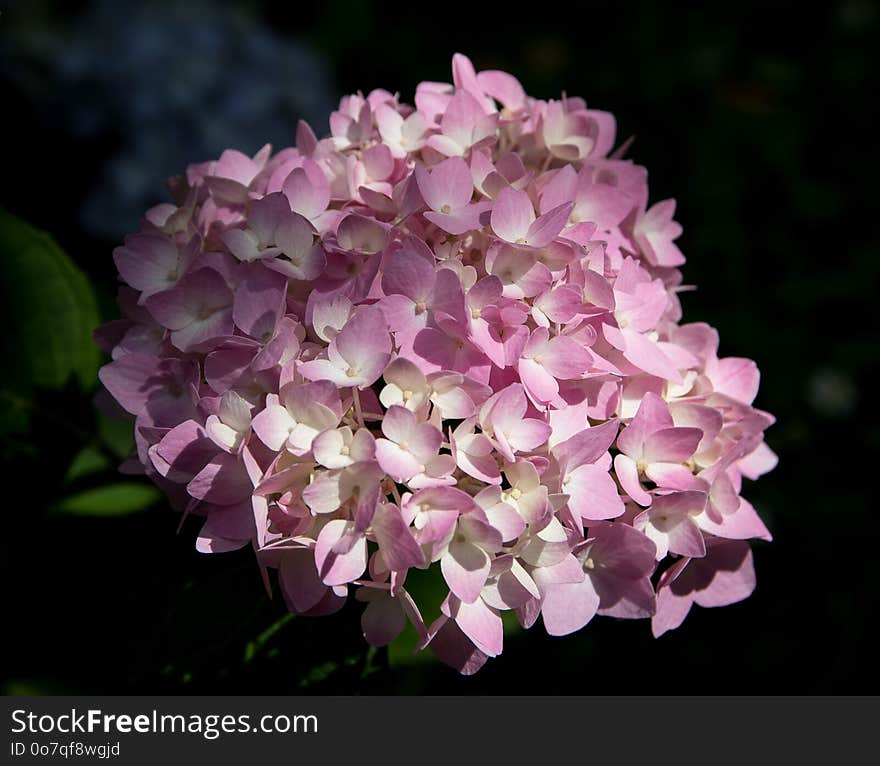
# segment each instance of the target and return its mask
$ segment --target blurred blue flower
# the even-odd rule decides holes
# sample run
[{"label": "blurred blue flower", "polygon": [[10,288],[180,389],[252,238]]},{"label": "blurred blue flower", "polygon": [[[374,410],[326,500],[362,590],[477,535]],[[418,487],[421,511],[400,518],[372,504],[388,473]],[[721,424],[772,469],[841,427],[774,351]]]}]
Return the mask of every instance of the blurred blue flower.
[{"label": "blurred blue flower", "polygon": [[18,38],[11,56],[23,56],[43,71],[69,130],[81,138],[107,141],[109,151],[95,186],[87,195],[81,212],[83,225],[91,234],[116,241],[136,227],[145,209],[167,198],[163,191],[166,178],[183,170],[188,163],[214,158],[229,146],[251,154],[268,141],[278,148],[294,143],[297,119],[303,118],[322,128],[334,104],[334,91],[322,60],[303,43],[282,37],[240,9],[216,3],[164,1],[140,4],[94,0],[56,40],[47,40],[46,34]]}]

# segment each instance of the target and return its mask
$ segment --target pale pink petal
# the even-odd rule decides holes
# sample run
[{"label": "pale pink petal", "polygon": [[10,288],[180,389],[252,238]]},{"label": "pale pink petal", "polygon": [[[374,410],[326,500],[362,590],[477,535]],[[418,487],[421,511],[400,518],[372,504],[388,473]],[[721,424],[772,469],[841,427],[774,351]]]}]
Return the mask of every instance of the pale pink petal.
[{"label": "pale pink petal", "polygon": [[254,418],[253,425],[254,432],[267,447],[276,451],[280,450],[286,443],[294,426],[295,422],[286,408],[276,404],[270,404]]},{"label": "pale pink petal", "polygon": [[567,202],[540,216],[530,225],[525,238],[525,243],[533,247],[543,248],[552,242],[561,231],[568,219],[574,203]]},{"label": "pale pink petal", "polygon": [[431,626],[428,632],[431,637],[428,646],[438,659],[466,676],[476,673],[487,661],[488,656],[483,652],[463,633],[454,620],[450,619],[445,615],[441,615]]},{"label": "pale pink petal", "polygon": [[391,340],[384,317],[378,308],[370,307],[359,310],[348,322],[334,341],[336,348],[345,360],[353,366],[369,372],[370,384],[378,378],[385,366],[391,350]]},{"label": "pale pink petal", "polygon": [[524,358],[519,361],[517,368],[521,381],[533,399],[538,402],[545,404],[553,401],[557,395],[559,390],[558,382],[550,372],[537,361],[533,359]]},{"label": "pale pink petal", "polygon": [[372,522],[371,526],[386,564],[392,571],[405,571],[408,567],[421,566],[424,560],[424,555],[421,549],[414,539],[409,527],[406,523],[399,508],[393,505],[383,504],[377,510]]},{"label": "pale pink petal", "polygon": [[510,447],[517,451],[530,452],[547,442],[552,430],[548,424],[540,420],[527,418],[514,423],[505,435]]},{"label": "pale pink petal", "polygon": [[642,455],[643,444],[649,435],[661,429],[674,427],[673,421],[667,405],[657,394],[649,391],[643,397],[636,414],[632,421],[620,434],[618,438],[618,447],[626,454],[635,459],[640,459]]},{"label": "pale pink petal", "polygon": [[553,447],[552,452],[559,462],[568,469],[573,469],[581,465],[595,463],[606,453],[617,436],[620,421],[610,420],[600,425],[584,428],[563,442]]},{"label": "pale pink petal", "polygon": [[586,464],[573,470],[563,481],[563,492],[569,496],[568,504],[572,511],[585,520],[598,520],[616,518],[624,513],[624,505],[618,494],[617,486],[608,471],[598,466]]},{"label": "pale pink petal", "polygon": [[389,439],[398,444],[409,440],[417,425],[417,421],[415,416],[408,408],[397,405],[392,405],[386,412],[381,424],[382,433]]},{"label": "pale pink petal", "polygon": [[686,461],[693,455],[703,436],[703,432],[698,428],[678,427],[660,429],[650,434],[644,441],[643,452],[644,459],[649,462],[659,462],[680,463]]},{"label": "pale pink petal", "polygon": [[441,570],[447,584],[455,595],[464,602],[470,604],[477,600],[481,589],[485,583],[489,573],[490,565],[490,559],[487,553],[481,548],[473,543],[453,541],[449,546],[447,553],[440,559]]},{"label": "pale pink petal", "polygon": [[679,463],[666,463],[656,462],[645,465],[645,476],[659,486],[666,489],[685,490],[690,490],[699,488],[697,481],[689,468]]},{"label": "pale pink petal", "polygon": [[[541,602],[541,614],[547,634],[554,636],[561,636],[570,634],[579,630],[591,621],[597,612],[600,600],[590,578],[585,578],[582,582],[576,583],[550,584],[544,587]],[[542,581],[538,580],[539,589]]]},{"label": "pale pink petal", "polygon": [[187,485],[187,490],[192,497],[211,503],[227,505],[243,501],[252,494],[253,485],[243,464],[238,456],[222,452],[215,456]]},{"label": "pale pink petal", "polygon": [[503,642],[503,626],[501,618],[497,611],[488,606],[479,598],[472,603],[464,603],[451,596],[450,600],[453,604],[450,610],[450,614],[464,634],[471,640],[478,649],[491,657],[497,656],[502,652]]},{"label": "pale pink petal", "polygon": [[618,454],[614,459],[614,466],[617,477],[623,489],[634,501],[643,506],[649,506],[651,503],[651,497],[640,484],[636,462],[626,454]]},{"label": "pale pink petal", "polygon": [[531,225],[535,220],[535,212],[527,194],[522,191],[508,188],[501,191],[495,201],[491,215],[491,225],[493,230],[498,237],[510,243],[525,242]]},{"label": "pale pink petal", "polygon": [[420,165],[416,166],[415,175],[419,190],[428,206],[434,211],[448,215],[460,209],[470,202],[473,191],[473,182],[468,164],[460,157],[451,157],[430,168]]},{"label": "pale pink petal", "polygon": [[420,472],[422,466],[412,453],[389,440],[380,438],[376,440],[376,459],[383,471],[399,482],[404,482]]},{"label": "pale pink petal", "polygon": [[676,383],[681,383],[681,376],[670,360],[662,351],[655,342],[640,333],[628,328],[620,330],[604,323],[603,331],[606,338],[614,347],[621,351],[629,362],[646,372]]},{"label": "pale pink petal", "polygon": [[319,576],[325,585],[341,585],[355,580],[364,573],[367,563],[367,543],[365,537],[359,535],[346,553],[337,553],[334,549],[337,544],[351,529],[351,522],[341,519],[335,519],[325,524],[317,539],[315,549],[315,562]]},{"label": "pale pink petal", "polygon": [[701,529],[710,534],[727,539],[743,540],[755,538],[771,541],[772,536],[752,505],[747,500],[741,500],[737,509],[733,512],[723,516],[720,523],[715,523],[706,513],[696,519]]}]

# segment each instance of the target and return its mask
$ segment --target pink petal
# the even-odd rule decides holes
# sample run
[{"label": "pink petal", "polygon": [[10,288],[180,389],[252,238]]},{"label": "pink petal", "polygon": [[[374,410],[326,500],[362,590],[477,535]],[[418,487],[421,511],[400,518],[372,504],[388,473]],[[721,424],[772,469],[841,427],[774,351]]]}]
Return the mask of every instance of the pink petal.
[{"label": "pink petal", "polygon": [[371,525],[386,564],[392,571],[404,571],[410,567],[422,566],[424,560],[424,555],[421,548],[416,542],[398,507],[393,505],[381,505],[377,510]]},{"label": "pink petal", "polygon": [[515,559],[510,569],[500,574],[483,589],[482,598],[489,606],[500,610],[517,609],[536,599],[540,599],[540,593],[535,583],[522,566]]},{"label": "pink petal", "polygon": [[682,463],[692,457],[703,436],[703,432],[698,428],[678,427],[660,429],[650,434],[645,440],[643,448],[643,456],[646,461],[653,463],[654,462]]},{"label": "pink petal", "polygon": [[283,275],[265,268],[259,263],[246,268],[246,274],[236,287],[233,310],[233,321],[246,334],[263,341],[271,338],[286,306],[287,281]]},{"label": "pink petal", "polygon": [[526,419],[515,422],[506,437],[507,441],[513,450],[523,452],[530,452],[547,442],[552,431],[550,426],[545,422],[535,419]]},{"label": "pink petal", "polygon": [[417,422],[415,415],[408,408],[397,405],[392,405],[387,411],[381,423],[382,432],[387,438],[396,443],[406,442],[411,436],[416,428]]},{"label": "pink petal", "polygon": [[648,464],[645,469],[646,477],[662,488],[680,490],[691,490],[699,487],[698,483],[690,469],[679,463],[663,463],[657,462]]},{"label": "pink petal", "polygon": [[432,210],[440,213],[449,214],[463,207],[470,202],[473,191],[473,180],[467,163],[460,157],[451,157],[430,168],[420,165],[416,165],[415,174],[418,187],[425,201]]},{"label": "pink petal", "polygon": [[582,305],[582,293],[575,286],[563,285],[541,295],[534,301],[534,306],[547,316],[551,322],[568,323],[578,312]]},{"label": "pink petal", "polygon": [[619,424],[618,420],[610,420],[600,425],[585,428],[561,443],[553,447],[552,452],[559,462],[569,470],[576,468],[581,465],[594,463],[607,452],[617,435]]},{"label": "pink petal", "polygon": [[698,521],[700,528],[712,535],[728,539],[743,540],[755,538],[771,541],[772,536],[760,518],[752,505],[743,499],[735,511],[722,517],[722,521],[718,523],[713,521],[706,515],[699,517]]},{"label": "pink petal", "polygon": [[730,357],[718,360],[714,365],[707,365],[707,371],[715,391],[729,396],[745,404],[751,404],[754,400],[758,390],[760,379],[759,371],[754,361],[748,359]]},{"label": "pink petal", "polygon": [[514,508],[506,503],[500,502],[484,510],[490,525],[500,533],[503,541],[508,541],[515,540],[525,531],[526,523],[520,515]]},{"label": "pink petal", "polygon": [[328,589],[321,581],[317,573],[313,551],[305,549],[286,550],[282,555],[279,567],[279,580],[283,593],[295,612],[302,613],[314,607],[324,596]]},{"label": "pink petal", "polygon": [[667,584],[680,574],[690,561],[689,559],[682,559],[667,570],[661,578],[656,594],[656,611],[652,619],[652,633],[656,639],[666,632],[679,627],[687,616],[693,603],[692,595],[686,591],[680,594],[672,591]]},{"label": "pink petal", "polygon": [[249,497],[253,491],[253,485],[245,468],[238,456],[223,452],[216,455],[187,485],[187,490],[192,497],[220,505],[228,505],[239,502]]},{"label": "pink petal", "polygon": [[[478,453],[468,452],[462,449],[457,449],[456,456],[456,463],[465,473],[489,484],[499,484],[501,480],[499,466],[494,456],[488,452]],[[493,448],[484,435],[479,435],[478,438],[487,442],[490,449]]]},{"label": "pink petal", "polygon": [[516,110],[524,106],[526,101],[526,94],[521,84],[511,75],[505,72],[494,70],[485,70],[477,73],[477,81],[480,87],[484,92],[498,101],[509,110]]},{"label": "pink petal", "polygon": [[360,253],[372,254],[382,252],[388,244],[388,232],[385,226],[374,220],[352,213],[345,217],[340,223],[337,229],[337,240],[339,247],[346,251],[352,251]]},{"label": "pink petal", "polygon": [[636,579],[620,578],[613,576],[592,577],[596,589],[600,596],[599,614],[624,619],[643,619],[653,616],[656,610],[656,599],[654,590],[648,577],[644,577]]},{"label": "pink petal", "polygon": [[383,471],[399,482],[405,482],[420,472],[421,465],[417,459],[407,450],[402,449],[399,445],[391,441],[381,438],[376,440],[376,459]]},{"label": "pink petal", "polygon": [[567,202],[541,216],[530,225],[525,239],[526,243],[533,247],[545,247],[555,239],[567,222],[573,206],[572,202]]},{"label": "pink petal", "polygon": [[589,370],[591,358],[588,352],[584,349],[574,339],[564,336],[557,336],[550,340],[546,351],[542,353],[542,363],[552,376],[561,380],[582,378]]},{"label": "pink petal", "polygon": [[618,493],[617,487],[607,470],[595,465],[584,464],[570,473],[570,480],[563,483],[563,492],[569,495],[568,504],[572,511],[585,520],[598,520],[616,518],[624,513],[625,507]]},{"label": "pink petal", "polygon": [[661,429],[673,427],[673,421],[667,405],[662,398],[652,392],[647,392],[643,397],[638,410],[632,421],[620,434],[618,438],[618,447],[626,454],[635,459],[640,459],[642,455],[643,445],[649,434]]},{"label": "pink petal", "polygon": [[642,487],[638,477],[638,472],[636,463],[628,456],[624,454],[618,454],[614,459],[614,466],[617,477],[623,489],[634,501],[643,506],[649,506],[651,503],[651,497]]},{"label": "pink petal", "polygon": [[144,293],[143,299],[151,294],[172,288],[184,274],[187,263],[175,243],[165,237],[151,234],[140,234],[126,238],[125,246],[114,249],[113,257],[120,274],[127,284]]},{"label": "pink petal", "polygon": [[500,192],[493,207],[490,219],[493,231],[500,238],[510,243],[525,242],[531,225],[535,220],[535,213],[531,202],[526,192],[507,188]]},{"label": "pink petal", "polygon": [[327,586],[341,585],[355,580],[363,574],[367,565],[367,540],[361,534],[346,553],[338,553],[333,550],[337,544],[350,530],[351,522],[341,519],[336,519],[327,523],[318,536],[315,548],[315,562],[319,576]]},{"label": "pink petal", "polygon": [[477,600],[489,574],[490,566],[490,558],[484,550],[473,543],[452,541],[447,552],[441,559],[441,570],[448,586],[453,593],[465,603],[470,604]]},{"label": "pink petal", "polygon": [[737,468],[745,477],[754,480],[773,469],[778,464],[778,457],[763,440],[755,449],[745,457],[737,461]]},{"label": "pink petal", "polygon": [[747,598],[754,590],[756,583],[752,553],[747,543],[735,541],[721,543],[711,548],[705,559],[690,562],[695,571],[700,573],[698,582],[701,586],[705,582],[703,573],[711,573],[711,579],[709,583],[695,590],[694,600],[699,606],[712,607],[726,606]]},{"label": "pink petal", "polygon": [[276,404],[269,404],[266,408],[255,416],[252,425],[255,433],[266,446],[275,451],[281,450],[285,444],[295,423],[286,408]]},{"label": "pink petal", "polygon": [[621,330],[605,324],[602,329],[606,338],[615,348],[621,351],[628,361],[645,372],[677,383],[681,383],[681,375],[669,359],[660,349],[656,343],[640,333],[628,328]]},{"label": "pink petal", "polygon": [[159,473],[172,481],[185,483],[189,481],[204,468],[209,461],[217,454],[217,447],[195,420],[187,420],[172,429],[166,434],[155,448],[157,456],[161,459],[163,466],[155,465]]},{"label": "pink petal", "polygon": [[455,598],[450,596],[450,615],[462,631],[474,644],[481,651],[491,657],[497,656],[502,652],[503,644],[503,624],[499,613],[487,605],[479,598],[472,603],[464,603]]},{"label": "pink petal", "polygon": [[435,281],[434,264],[433,254],[424,246],[416,247],[406,245],[391,255],[383,269],[382,288],[385,295],[405,295],[415,302],[427,300]]},{"label": "pink petal", "polygon": [[399,603],[388,594],[370,601],[362,615],[361,624],[365,639],[372,646],[380,647],[391,643],[402,631],[406,624],[406,617]]},{"label": "pink petal", "polygon": [[522,382],[535,401],[544,404],[552,402],[557,396],[559,389],[558,383],[551,373],[539,363],[532,359],[523,358],[519,361],[517,369]]},{"label": "pink petal", "polygon": [[407,445],[410,451],[419,459],[425,462],[436,456],[439,450],[443,441],[442,433],[433,425],[429,423],[420,423],[415,428],[411,434]]},{"label": "pink petal", "polygon": [[442,614],[431,626],[429,630],[431,637],[428,645],[432,652],[444,663],[457,670],[463,675],[471,675],[475,673],[484,665],[488,658],[462,631],[453,620]]},{"label": "pink petal", "polygon": [[554,636],[568,635],[581,629],[595,616],[599,606],[599,597],[594,588],[590,578],[586,578],[580,583],[551,584],[544,587],[541,603],[541,614],[547,634]]},{"label": "pink petal", "polygon": [[164,359],[132,352],[102,367],[99,373],[100,381],[127,412],[136,415],[148,415],[155,424],[173,426],[197,414],[190,393],[191,388],[198,380],[198,364],[191,361]]},{"label": "pink petal", "polygon": [[334,341],[336,348],[344,359],[354,366],[376,373],[371,383],[378,378],[387,361],[391,347],[391,339],[387,329],[387,325],[381,310],[375,307],[368,307],[358,311],[346,324]]}]

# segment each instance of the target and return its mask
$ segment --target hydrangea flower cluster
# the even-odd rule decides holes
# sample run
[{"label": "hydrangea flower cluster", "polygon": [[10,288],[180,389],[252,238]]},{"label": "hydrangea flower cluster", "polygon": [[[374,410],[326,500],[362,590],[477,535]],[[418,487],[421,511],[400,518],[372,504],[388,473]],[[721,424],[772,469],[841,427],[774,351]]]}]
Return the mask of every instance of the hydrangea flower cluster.
[{"label": "hydrangea flower cluster", "polygon": [[[330,136],[319,140],[307,124],[299,123],[295,147],[248,156],[231,150],[171,181],[175,202],[148,210],[143,228],[113,254],[123,282],[118,299],[125,318],[99,329],[98,340],[113,354],[100,379],[122,407],[136,417],[137,462],[183,512],[205,517],[196,547],[207,553],[252,546],[268,588],[274,569],[286,604],[298,615],[327,615],[341,608],[351,594],[365,604],[361,627],[369,644],[386,645],[410,622],[438,658],[468,674],[502,651],[502,611],[512,611],[525,629],[540,619],[549,635],[572,634],[598,615],[651,619],[655,636],[680,625],[692,606],[722,606],[748,597],[756,583],[748,538],[771,538],[752,506],[740,496],[742,478],[755,479],[776,464],[762,434],[774,418],[752,406],[760,376],[752,360],[718,356],[718,334],[705,323],[681,324],[682,263],[673,199],[649,205],[646,171],[615,151],[615,118],[574,98],[545,101],[528,97],[517,80],[502,71],[476,71],[466,56],[453,58],[453,84],[421,83],[412,108],[384,89],[345,97],[330,118]],[[407,589],[408,572],[437,566],[449,590],[438,615],[424,615]]]}]

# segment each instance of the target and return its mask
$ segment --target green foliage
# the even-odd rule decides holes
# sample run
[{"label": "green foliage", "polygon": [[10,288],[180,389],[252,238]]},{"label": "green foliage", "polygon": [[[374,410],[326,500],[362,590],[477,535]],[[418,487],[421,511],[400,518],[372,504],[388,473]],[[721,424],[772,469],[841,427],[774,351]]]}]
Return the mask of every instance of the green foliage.
[{"label": "green foliage", "polygon": [[107,456],[94,446],[86,445],[74,458],[69,467],[64,480],[64,484],[71,484],[111,468],[110,460]]},{"label": "green foliage", "polygon": [[140,482],[129,481],[109,484],[77,492],[57,502],[51,509],[54,513],[69,514],[83,516],[123,516],[143,511],[159,503],[162,499],[161,492],[152,485]]},{"label": "green foliage", "polygon": [[[440,607],[448,591],[447,587],[438,566],[435,565],[426,570],[413,569],[408,573],[405,585],[419,607],[428,627],[441,614]],[[417,651],[417,645],[421,639],[416,630],[407,622],[405,629],[388,647],[389,664],[393,667],[433,661],[435,657],[428,651]]]},{"label": "green foliage", "polygon": [[3,291],[4,329],[10,331],[14,365],[10,365],[10,358],[4,358],[7,371],[25,377],[28,383],[47,388],[58,388],[65,384],[71,375],[75,375],[84,388],[93,385],[99,359],[98,349],[91,340],[91,334],[98,322],[96,301],[90,285],[85,276],[46,232],[38,230],[4,210],[0,209],[0,254],[6,279]]},{"label": "green foliage", "polygon": [[99,321],[96,300],[90,284],[84,275],[46,232],[38,230],[0,208],[0,257],[4,278],[0,285],[0,308],[3,331],[2,354],[4,373],[0,389],[3,414],[0,418],[0,433],[19,431],[28,424],[34,388],[61,389],[72,377],[83,390],[94,387],[99,361],[99,352],[90,335]]}]

